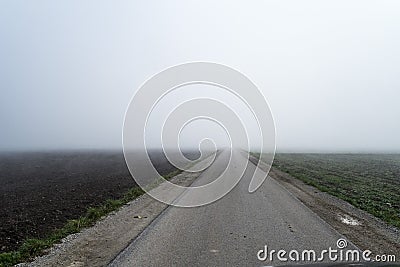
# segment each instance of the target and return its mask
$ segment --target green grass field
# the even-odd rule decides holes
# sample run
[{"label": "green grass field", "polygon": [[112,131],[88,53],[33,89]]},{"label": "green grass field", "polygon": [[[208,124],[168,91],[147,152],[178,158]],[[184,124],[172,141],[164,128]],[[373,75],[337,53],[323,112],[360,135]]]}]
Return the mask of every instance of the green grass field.
[{"label": "green grass field", "polygon": [[400,228],[400,154],[285,154],[276,154],[273,166],[282,171],[286,172],[308,184],[328,193],[340,198],[396,227]]}]

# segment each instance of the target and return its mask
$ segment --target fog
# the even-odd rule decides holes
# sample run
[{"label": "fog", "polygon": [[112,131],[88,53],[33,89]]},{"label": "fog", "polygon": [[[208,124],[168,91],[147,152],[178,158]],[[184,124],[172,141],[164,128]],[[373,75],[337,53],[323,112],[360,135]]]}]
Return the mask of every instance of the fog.
[{"label": "fog", "polygon": [[[0,150],[83,149],[120,149],[122,145],[122,127],[126,109],[134,93],[150,77],[170,66],[193,61],[208,61],[224,64],[240,71],[252,80],[264,94],[273,113],[276,127],[276,145],[278,151],[400,152],[400,1],[318,1],[82,1],[28,1],[8,0],[0,3]],[[196,141],[209,135],[225,146],[226,134],[210,122],[199,122],[183,132],[185,146],[189,147]],[[208,88],[199,86],[180,92],[194,98],[197,92],[230,99]],[[167,98],[158,112],[163,114],[180,96]],[[247,111],[233,98],[230,105],[245,117]],[[157,144],[159,136],[154,129],[149,134],[150,143]],[[251,135],[254,129],[249,120],[249,131]]]}]

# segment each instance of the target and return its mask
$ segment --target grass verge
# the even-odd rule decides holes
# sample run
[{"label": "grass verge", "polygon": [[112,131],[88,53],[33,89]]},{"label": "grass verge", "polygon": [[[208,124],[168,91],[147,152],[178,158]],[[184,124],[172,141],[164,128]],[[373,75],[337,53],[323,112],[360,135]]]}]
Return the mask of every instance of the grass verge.
[{"label": "grass verge", "polygon": [[[18,250],[9,252],[1,253],[0,256],[0,267],[12,266],[19,263],[32,260],[36,257],[44,254],[45,250],[60,242],[62,239],[71,234],[78,233],[84,228],[92,226],[100,219],[111,212],[115,211],[124,205],[142,195],[145,193],[140,187],[134,187],[124,194],[123,198],[117,199],[107,199],[102,205],[95,207],[89,207],[84,215],[76,219],[70,220],[61,228],[54,231],[44,238],[40,239],[32,238],[25,240]],[[164,176],[165,179],[168,180],[182,172],[181,170],[176,170]]]},{"label": "grass verge", "polygon": [[[381,219],[391,225],[400,228],[400,154],[304,154],[298,153],[294,154],[276,154],[273,166],[278,169],[289,174],[305,183],[348,202],[354,206],[363,210]],[[255,152],[253,156],[259,156]]]}]

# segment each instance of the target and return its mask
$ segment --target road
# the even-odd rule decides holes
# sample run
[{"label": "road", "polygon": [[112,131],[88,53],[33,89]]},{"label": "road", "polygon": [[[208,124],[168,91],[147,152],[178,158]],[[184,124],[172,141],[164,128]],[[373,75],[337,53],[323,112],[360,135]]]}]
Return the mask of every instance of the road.
[{"label": "road", "polygon": [[[257,191],[250,194],[248,190],[249,183],[256,166],[250,163],[238,185],[228,194],[220,200],[205,206],[193,208],[179,208],[170,206],[165,210],[124,250],[111,262],[110,266],[256,266],[285,264],[275,257],[272,263],[268,260],[260,261],[257,256],[258,251],[263,249],[266,244],[269,250],[273,249],[277,251],[283,249],[288,252],[294,249],[298,251],[314,249],[317,253],[330,247],[337,249],[336,243],[338,239],[343,237],[304,205],[273,179],[269,177]],[[199,176],[193,185],[202,185],[216,178],[223,170],[229,157],[229,152],[222,152],[216,159],[214,163]],[[240,152],[234,152],[232,158],[232,164],[238,163],[245,158]],[[347,249],[356,249],[349,243]]]}]

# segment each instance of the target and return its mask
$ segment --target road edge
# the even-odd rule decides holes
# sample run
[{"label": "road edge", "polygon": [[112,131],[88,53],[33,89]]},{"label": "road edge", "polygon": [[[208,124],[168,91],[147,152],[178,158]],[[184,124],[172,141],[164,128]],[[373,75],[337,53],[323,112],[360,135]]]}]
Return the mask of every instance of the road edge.
[{"label": "road edge", "polygon": [[[362,210],[357,208],[345,201],[320,190],[299,180],[292,176],[272,166],[269,176],[277,182],[301,202],[335,230],[361,249],[365,250],[367,249],[372,251],[373,255],[380,254],[391,254],[396,255],[396,259],[399,259],[398,251],[400,251],[400,234],[399,229],[389,225],[378,218]],[[348,217],[354,219],[360,224],[356,225],[349,225],[342,222],[340,218],[344,216],[350,216]],[[258,159],[252,155],[249,155],[249,159],[253,164],[257,165]],[[261,163],[261,169],[264,167]]]}]

